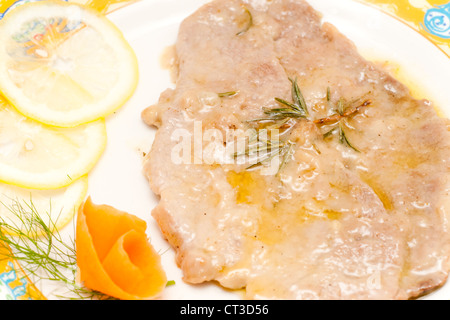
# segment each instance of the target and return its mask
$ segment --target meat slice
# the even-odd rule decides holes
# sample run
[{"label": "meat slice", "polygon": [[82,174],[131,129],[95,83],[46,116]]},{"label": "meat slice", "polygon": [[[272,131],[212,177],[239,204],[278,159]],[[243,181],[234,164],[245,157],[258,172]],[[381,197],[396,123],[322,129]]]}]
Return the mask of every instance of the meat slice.
[{"label": "meat slice", "polygon": [[[176,88],[162,92],[159,102],[143,112],[144,122],[158,127],[155,140],[144,164],[144,172],[160,201],[152,213],[166,238],[176,250],[178,263],[187,282],[194,283],[216,280],[224,287],[234,289],[246,288],[246,297],[252,299],[405,299],[417,297],[445,284],[449,270],[449,143],[448,122],[437,115],[430,102],[415,100],[407,88],[384,71],[361,57],[352,43],[329,24],[322,24],[320,16],[303,0],[242,1],[236,0],[216,0],[202,7],[181,24],[176,45],[177,61]],[[243,161],[234,147],[252,129],[259,130],[277,124],[285,143],[275,171],[271,172]],[[275,121],[263,121],[277,110],[295,102],[295,83],[300,88],[306,103],[307,114]],[[343,111],[344,104],[354,106]],[[230,139],[231,132],[239,137]]]}]

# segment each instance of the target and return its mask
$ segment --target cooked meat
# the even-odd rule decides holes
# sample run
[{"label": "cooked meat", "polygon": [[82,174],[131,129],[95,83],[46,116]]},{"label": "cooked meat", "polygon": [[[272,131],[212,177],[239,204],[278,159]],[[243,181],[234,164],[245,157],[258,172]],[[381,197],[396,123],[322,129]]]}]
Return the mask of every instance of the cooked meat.
[{"label": "cooked meat", "polygon": [[[448,121],[439,117],[430,102],[415,100],[407,88],[382,69],[361,57],[352,43],[329,24],[322,24],[320,15],[303,0],[242,1],[236,0],[216,0],[202,7],[181,24],[176,45],[177,67],[176,88],[165,91],[157,104],[143,111],[143,121],[158,128],[151,152],[147,155],[144,170],[153,191],[160,196],[160,202],[152,213],[165,236],[177,252],[177,261],[187,282],[194,283],[216,280],[224,287],[233,289],[246,288],[246,299],[405,299],[417,297],[445,283],[449,270],[449,142]],[[249,166],[250,158],[229,151],[236,143],[216,136],[218,131],[224,138],[232,130],[265,129],[275,127],[282,133],[283,146],[290,146],[271,159],[279,159],[272,175],[265,166]],[[274,110],[295,106],[295,82],[303,94],[308,113],[300,112],[285,118]],[[183,139],[187,132],[187,148],[181,149]]]}]

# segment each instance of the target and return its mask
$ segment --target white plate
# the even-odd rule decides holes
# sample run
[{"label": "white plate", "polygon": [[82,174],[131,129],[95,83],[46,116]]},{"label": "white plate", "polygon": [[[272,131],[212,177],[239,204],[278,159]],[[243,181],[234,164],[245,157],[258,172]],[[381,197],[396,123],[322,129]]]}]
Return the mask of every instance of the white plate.
[{"label": "white plate", "polygon": [[[149,150],[154,138],[155,130],[144,125],[141,121],[140,114],[143,109],[157,102],[161,92],[174,85],[170,82],[169,72],[161,68],[160,57],[164,49],[175,43],[180,22],[208,0],[145,0],[119,10],[108,16],[122,30],[138,56],[140,68],[140,83],[134,96],[119,112],[107,119],[108,137],[108,146],[102,158],[90,176],[89,193],[95,203],[105,203],[138,216],[149,223],[148,233],[155,248],[161,252],[163,264],[169,280],[174,280],[176,284],[165,289],[162,299],[238,299],[242,296],[238,293],[227,291],[214,284],[209,284],[196,286],[185,284],[182,280],[182,275],[174,260],[174,253],[167,242],[163,239],[158,227],[151,216],[151,211],[157,203],[158,199],[150,190],[147,182],[142,173],[142,154]],[[444,53],[418,33],[399,21],[373,8],[352,0],[310,0],[311,4],[323,14],[324,20],[331,22],[343,33],[356,43],[361,53],[369,59],[386,60],[400,65],[429,98],[449,115],[450,107],[447,103],[450,99],[450,91],[447,86],[450,81],[450,61]],[[426,297],[430,299],[450,299],[450,284]]]}]

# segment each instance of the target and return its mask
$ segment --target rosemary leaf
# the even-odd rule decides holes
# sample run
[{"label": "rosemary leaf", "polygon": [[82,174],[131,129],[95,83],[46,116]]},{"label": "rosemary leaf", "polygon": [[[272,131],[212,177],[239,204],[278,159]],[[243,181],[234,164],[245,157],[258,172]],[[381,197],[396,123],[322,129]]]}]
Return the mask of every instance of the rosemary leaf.
[{"label": "rosemary leaf", "polygon": [[292,97],[295,104],[298,110],[306,115],[309,115],[307,107],[306,102],[300,89],[297,82],[297,78],[294,80],[290,78],[289,80],[291,81],[292,85]]},{"label": "rosemary leaf", "polygon": [[273,150],[267,150],[270,151],[266,153],[261,156],[258,156],[258,162],[246,168],[246,170],[249,170],[254,169],[263,165],[269,162],[277,156],[281,154],[283,152],[283,148],[277,148]]},{"label": "rosemary leaf", "polygon": [[359,153],[360,151],[354,146],[350,142],[347,137],[341,123],[339,123],[339,139],[340,143],[348,147],[349,147],[355,151]]},{"label": "rosemary leaf", "polygon": [[218,96],[221,98],[227,98],[232,97],[238,94],[239,91],[230,91],[228,92],[218,93]]},{"label": "rosemary leaf", "polygon": [[248,15],[248,21],[244,29],[243,29],[237,33],[236,32],[236,36],[240,36],[246,33],[253,25],[253,17],[251,13],[248,9],[248,8],[244,6],[245,13]]},{"label": "rosemary leaf", "polygon": [[342,98],[341,97],[338,101],[337,106],[337,111],[341,117],[342,115],[343,117],[344,111],[344,102]]},{"label": "rosemary leaf", "polygon": [[323,139],[325,139],[331,136],[333,133],[337,128],[336,127],[332,129],[327,132],[323,135]]},{"label": "rosemary leaf", "polygon": [[287,102],[287,101],[280,98],[275,98],[275,100],[281,104],[282,104],[292,109],[297,110],[298,110],[297,106],[291,103]]},{"label": "rosemary leaf", "polygon": [[288,159],[291,154],[293,149],[294,143],[288,141],[287,145],[288,143],[287,149],[284,153],[282,162],[279,167],[278,173],[282,170],[287,163],[289,159]]},{"label": "rosemary leaf", "polygon": [[298,113],[287,110],[285,111],[280,111],[278,112],[274,111],[269,112],[271,113],[266,113],[270,115],[270,119],[275,120],[281,120],[287,118],[304,118],[304,115],[298,114]]}]

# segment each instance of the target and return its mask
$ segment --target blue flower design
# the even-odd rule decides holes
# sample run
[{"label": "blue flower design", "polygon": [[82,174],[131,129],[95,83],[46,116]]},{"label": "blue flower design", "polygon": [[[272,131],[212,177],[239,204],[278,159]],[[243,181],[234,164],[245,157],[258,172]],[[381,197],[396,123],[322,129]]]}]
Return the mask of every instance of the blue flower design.
[{"label": "blue flower design", "polygon": [[21,285],[17,286],[13,288],[9,285],[17,279],[16,269],[15,271],[14,266],[11,262],[8,262],[8,266],[11,271],[4,272],[0,274],[0,292],[5,295],[7,300],[18,300],[18,298],[25,295],[27,291],[26,290],[27,281],[23,278],[19,279]]},{"label": "blue flower design", "polygon": [[428,10],[425,15],[424,22],[426,29],[432,34],[445,39],[450,39],[450,3],[445,4]]}]

